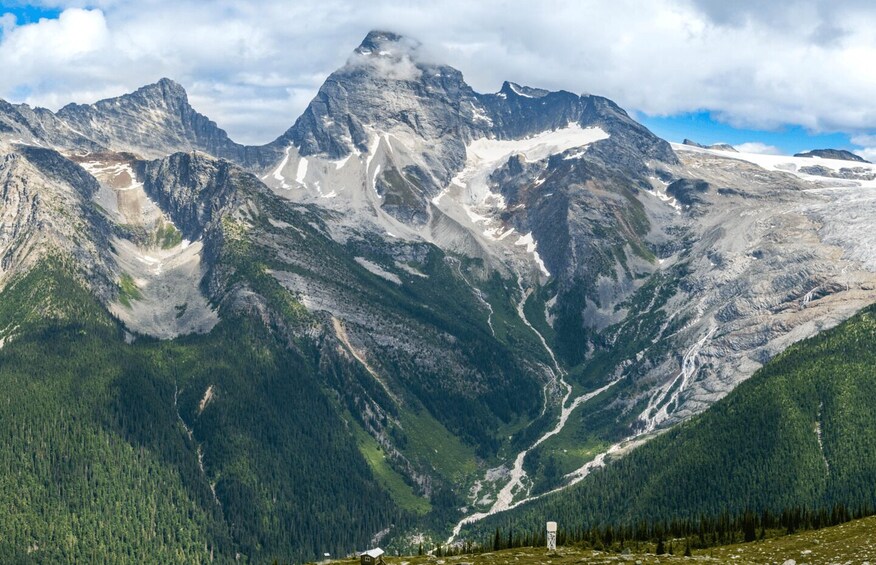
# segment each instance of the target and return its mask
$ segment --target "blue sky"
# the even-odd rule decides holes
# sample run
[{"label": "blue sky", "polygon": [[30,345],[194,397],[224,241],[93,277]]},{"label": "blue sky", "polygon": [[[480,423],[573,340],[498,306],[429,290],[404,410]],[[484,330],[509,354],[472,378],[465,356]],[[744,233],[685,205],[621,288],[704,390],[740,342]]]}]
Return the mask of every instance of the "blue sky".
[{"label": "blue sky", "polygon": [[704,144],[722,142],[787,153],[822,147],[850,148],[876,160],[876,12],[872,0],[786,0],[774,3],[751,0],[541,0],[430,1],[398,0],[48,0],[28,2],[0,0],[0,79],[0,98],[56,109],[70,102],[86,103],[127,92],[166,76],[184,85],[195,108],[210,117],[242,143],[266,143],[282,133],[300,115],[330,72],[341,66],[369,29],[390,29],[420,40],[432,59],[459,68],[477,92],[496,92],[504,80],[551,89],[595,93],[612,99],[662,137],[675,142],[687,137]]},{"label": "blue sky", "polygon": [[720,143],[728,143],[732,145],[739,145],[747,143],[760,143],[767,147],[774,147],[784,154],[792,154],[812,149],[831,148],[852,150],[857,148],[850,141],[850,135],[842,133],[813,133],[798,125],[784,125],[772,130],[759,130],[733,127],[716,119],[708,112],[695,112],[669,116],[649,116],[641,114],[635,117],[659,136],[670,141],[679,142],[686,138],[705,145]]},{"label": "blue sky", "polygon": [[56,18],[60,15],[61,10],[57,8],[52,8],[23,4],[19,4],[12,2],[3,2],[0,13],[10,13],[16,16],[18,25],[37,22],[41,18]]}]

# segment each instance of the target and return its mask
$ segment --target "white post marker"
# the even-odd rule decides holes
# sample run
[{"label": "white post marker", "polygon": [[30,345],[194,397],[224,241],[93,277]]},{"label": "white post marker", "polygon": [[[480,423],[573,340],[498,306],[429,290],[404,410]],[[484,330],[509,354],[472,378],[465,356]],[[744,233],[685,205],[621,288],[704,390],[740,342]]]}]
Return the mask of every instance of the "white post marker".
[{"label": "white post marker", "polygon": [[546,538],[547,542],[547,551],[556,551],[557,531],[557,523],[552,521],[546,523],[547,534]]}]

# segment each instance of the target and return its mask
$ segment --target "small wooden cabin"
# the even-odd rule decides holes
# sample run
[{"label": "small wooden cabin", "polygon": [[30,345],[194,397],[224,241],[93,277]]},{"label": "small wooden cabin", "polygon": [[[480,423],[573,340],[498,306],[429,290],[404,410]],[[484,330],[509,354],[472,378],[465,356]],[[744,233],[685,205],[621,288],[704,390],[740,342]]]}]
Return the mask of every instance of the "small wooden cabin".
[{"label": "small wooden cabin", "polygon": [[378,547],[378,548],[371,549],[360,554],[360,565],[385,565],[384,558],[383,560],[384,551]]}]

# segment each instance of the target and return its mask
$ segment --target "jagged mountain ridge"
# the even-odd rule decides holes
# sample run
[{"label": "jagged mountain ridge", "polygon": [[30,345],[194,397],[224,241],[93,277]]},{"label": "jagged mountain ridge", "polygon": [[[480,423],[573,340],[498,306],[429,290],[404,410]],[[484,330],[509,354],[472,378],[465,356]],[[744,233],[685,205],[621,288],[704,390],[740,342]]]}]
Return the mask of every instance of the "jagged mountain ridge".
[{"label": "jagged mountain ridge", "polygon": [[[354,152],[365,153],[372,151],[376,132],[410,136],[412,142],[427,142],[428,146],[421,147],[419,158],[405,169],[417,198],[411,206],[423,209],[465,164],[465,144],[478,138],[517,139],[577,123],[584,127],[599,126],[648,157],[674,163],[675,157],[668,145],[649,132],[608,99],[595,96],[580,96],[567,92],[550,92],[522,87],[506,82],[497,94],[478,94],[465,82],[461,72],[451,67],[421,60],[416,43],[394,33],[370,32],[344,67],[330,75],[301,117],[278,141],[294,144],[301,157],[320,156],[333,161],[344,159]],[[638,160],[631,159],[622,164],[628,166]]]},{"label": "jagged mountain ridge", "polygon": [[[183,89],[167,80],[115,99],[51,112],[4,105],[1,137],[10,155],[38,151],[27,144],[48,145],[60,151],[38,149],[62,165],[83,206],[93,204],[90,245],[102,253],[98,262],[76,251],[78,263],[100,265],[102,280],[85,270],[82,278],[130,331],[166,338],[213,329],[225,315],[247,315],[269,327],[288,347],[319,359],[317,373],[364,432],[387,455],[388,465],[413,496],[441,506],[445,522],[457,507],[467,512],[500,510],[528,496],[585,477],[590,456],[567,457],[552,484],[525,450],[546,437],[533,452],[560,456],[570,433],[585,441],[616,442],[641,437],[704,409],[790,343],[844,319],[874,298],[868,255],[848,256],[855,241],[830,212],[838,193],[813,193],[812,179],[751,165],[711,150],[674,150],[607,99],[505,84],[497,94],[474,93],[455,69],[420,60],[415,42],[387,32],[371,32],[342,69],[332,74],[302,117],[278,140],[260,148],[240,146],[188,105]],[[441,457],[416,452],[405,438],[423,426],[412,414],[478,454],[466,455],[478,469],[460,474],[441,468]],[[13,274],[33,266],[9,257]],[[557,435],[545,436],[561,413]],[[207,475],[223,467],[207,459]],[[60,232],[57,241],[75,241],[70,232]]]},{"label": "jagged mountain ridge", "polygon": [[683,145],[705,149],[710,149],[723,151],[727,151],[738,152],[731,144],[721,143],[709,145],[704,145],[690,139],[685,138],[682,142]]},{"label": "jagged mountain ridge", "polygon": [[206,117],[193,109],[182,86],[166,77],[131,93],[90,104],[69,104],[55,113],[43,108],[31,108],[25,104],[13,105],[0,100],[0,128],[8,139],[68,152],[79,151],[103,151],[130,152],[144,158],[162,157],[173,152],[199,150],[244,166],[260,167],[275,161],[281,153],[273,144],[257,147],[243,146],[230,140],[227,133]]}]

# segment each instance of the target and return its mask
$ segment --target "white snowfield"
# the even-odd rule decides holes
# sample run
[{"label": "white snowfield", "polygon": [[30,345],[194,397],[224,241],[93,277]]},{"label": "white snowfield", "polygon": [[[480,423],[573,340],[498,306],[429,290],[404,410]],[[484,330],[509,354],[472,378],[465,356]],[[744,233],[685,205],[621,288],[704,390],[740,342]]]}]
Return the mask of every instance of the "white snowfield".
[{"label": "white snowfield", "polygon": [[520,90],[518,86],[513,83],[509,83],[509,85],[512,91],[519,96],[527,98],[533,98],[533,96],[529,94],[527,94],[521,90]]},{"label": "white snowfield", "polygon": [[[570,124],[565,128],[543,132],[531,137],[517,140],[501,140],[482,138],[469,143],[466,147],[466,166],[451,182],[449,186],[432,201],[437,205],[442,201],[446,195],[457,196],[456,200],[473,206],[483,205],[488,202],[491,196],[499,196],[492,193],[487,182],[490,174],[503,165],[513,156],[520,155],[528,162],[536,162],[572,149],[581,148],[600,140],[606,139],[610,136],[599,127],[583,128],[577,124]],[[582,149],[577,156],[584,154]],[[454,192],[454,188],[461,189]]]},{"label": "white snowfield", "polygon": [[494,170],[514,155],[522,155],[529,162],[539,161],[553,155],[562,153],[568,150],[582,147],[601,140],[608,139],[609,134],[598,127],[582,128],[578,123],[571,123],[565,128],[543,132],[527,138],[512,140],[499,140],[487,138],[482,138],[469,143],[466,148],[467,154],[466,169],[475,168],[481,169],[486,168]]},{"label": "white snowfield", "polygon": [[[803,190],[813,196],[801,204],[803,212],[821,222],[820,235],[823,243],[837,246],[843,250],[844,258],[855,262],[868,271],[876,273],[876,231],[874,225],[876,214],[876,164],[845,160],[746,153],[699,148],[678,144],[671,144],[676,151],[708,154],[720,157],[748,162],[770,171],[788,174],[807,182],[810,187]],[[850,169],[874,176],[874,180],[841,178],[815,175],[801,172],[801,168],[818,166],[837,172],[843,169]]]}]

